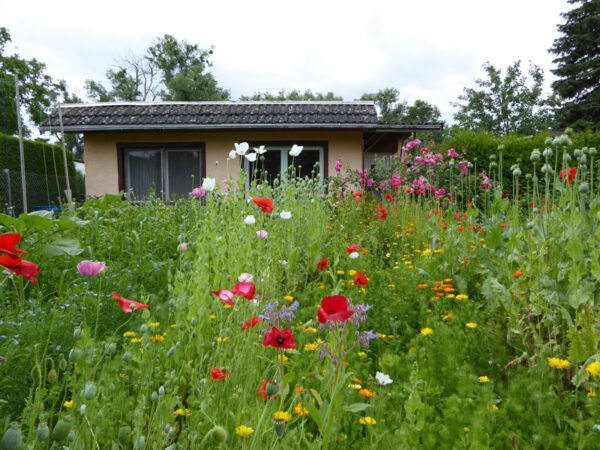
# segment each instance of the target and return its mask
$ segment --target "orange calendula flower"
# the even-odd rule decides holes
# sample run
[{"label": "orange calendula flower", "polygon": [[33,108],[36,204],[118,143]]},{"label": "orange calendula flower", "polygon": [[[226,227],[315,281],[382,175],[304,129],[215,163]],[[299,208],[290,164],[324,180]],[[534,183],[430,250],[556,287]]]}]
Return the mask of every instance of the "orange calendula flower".
[{"label": "orange calendula flower", "polygon": [[522,271],[518,270],[516,271],[511,275],[515,278],[517,278],[521,277],[522,273]]},{"label": "orange calendula flower", "polygon": [[368,398],[370,398],[377,395],[375,391],[371,391],[368,389],[364,388],[364,389],[359,390],[359,394],[360,394]]}]

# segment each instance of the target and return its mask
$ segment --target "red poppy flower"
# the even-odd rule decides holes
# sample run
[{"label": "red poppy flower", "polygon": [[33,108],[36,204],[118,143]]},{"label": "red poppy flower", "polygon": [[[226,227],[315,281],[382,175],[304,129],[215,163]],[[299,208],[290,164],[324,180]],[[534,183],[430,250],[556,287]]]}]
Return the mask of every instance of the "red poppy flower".
[{"label": "red poppy flower", "polygon": [[260,207],[263,213],[272,213],[274,208],[272,200],[271,200],[267,198],[254,198],[252,201],[259,207]]},{"label": "red poppy flower", "polygon": [[39,266],[32,262],[24,260],[17,256],[5,255],[0,255],[0,265],[5,267],[16,274],[22,276],[31,282],[36,283],[39,281],[35,277],[40,271]]},{"label": "red poppy flower", "polygon": [[354,314],[355,310],[348,310],[348,302],[346,298],[339,295],[323,298],[321,303],[321,307],[318,311],[318,321],[321,323],[325,323],[328,321],[346,321]]},{"label": "red poppy flower", "polygon": [[395,198],[390,194],[385,194],[384,198],[389,200],[391,201],[395,201]]},{"label": "red poppy flower", "polygon": [[[262,398],[266,400],[270,397],[269,396],[266,391],[266,386],[267,388],[268,383],[275,383],[275,381],[273,380],[265,379],[261,384],[258,390],[258,395]],[[277,399],[278,396],[273,396],[270,398]]]},{"label": "red poppy flower", "polygon": [[318,262],[317,267],[320,270],[324,270],[329,264],[329,263],[328,259],[324,258]]},{"label": "red poppy flower", "polygon": [[573,180],[576,175],[577,171],[577,167],[572,167],[574,168],[566,169],[566,168],[559,171],[559,177],[564,180],[565,183],[572,183]]},{"label": "red poppy flower", "polygon": [[211,291],[211,294],[212,293],[218,297],[220,301],[232,306],[234,305],[233,298],[235,294],[230,290],[224,289],[222,289],[218,291]]},{"label": "red poppy flower", "polygon": [[347,247],[346,248],[348,254],[350,254],[356,251],[360,250],[360,246],[359,246],[355,244],[352,244]]},{"label": "red poppy flower", "polygon": [[355,192],[351,195],[355,198],[359,198],[363,197],[363,193],[361,192]]},{"label": "red poppy flower", "polygon": [[279,330],[273,326],[272,330],[266,332],[263,342],[263,346],[272,346],[277,348],[292,349],[296,348],[296,344],[294,338],[290,329]]},{"label": "red poppy flower", "polygon": [[364,286],[368,285],[369,281],[367,277],[362,273],[361,272],[357,272],[354,276],[353,281],[355,286]]},{"label": "red poppy flower", "polygon": [[16,256],[17,253],[23,254],[27,252],[20,249],[16,249],[15,246],[21,240],[21,235],[14,233],[7,233],[0,236],[0,253],[4,253],[9,255]]},{"label": "red poppy flower", "polygon": [[119,296],[114,290],[111,295],[118,301],[120,306],[124,313],[129,313],[136,310],[147,308],[149,308],[149,305],[144,304],[130,300],[124,298]]},{"label": "red poppy flower", "polygon": [[388,214],[385,208],[384,209],[382,205],[380,205],[376,207],[375,208],[376,211],[380,212],[380,214],[376,215],[376,219],[386,219],[388,216]]},{"label": "red poppy flower", "polygon": [[258,317],[253,317],[249,319],[248,319],[241,328],[241,330],[244,330],[248,328],[253,328],[259,323],[263,321],[263,319]]},{"label": "red poppy flower", "polygon": [[501,228],[506,228],[509,226],[505,223],[503,223],[499,226],[501,226]]},{"label": "red poppy flower", "polygon": [[213,368],[210,372],[210,377],[214,380],[222,379],[231,374],[231,372],[223,372],[222,367],[215,367],[217,368]]},{"label": "red poppy flower", "polygon": [[248,300],[252,300],[255,294],[256,288],[255,284],[250,282],[239,282],[233,287],[232,291],[234,295],[238,295],[243,297]]}]

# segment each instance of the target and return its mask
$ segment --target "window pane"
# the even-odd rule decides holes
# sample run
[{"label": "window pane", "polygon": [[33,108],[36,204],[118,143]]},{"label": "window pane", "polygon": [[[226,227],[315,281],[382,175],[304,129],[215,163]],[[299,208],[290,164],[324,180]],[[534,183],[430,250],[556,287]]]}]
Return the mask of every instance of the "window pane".
[{"label": "window pane", "polygon": [[169,199],[174,199],[187,196],[192,191],[194,187],[199,187],[202,181],[200,174],[200,151],[167,151],[168,163],[168,173]]},{"label": "window pane", "polygon": [[302,178],[306,176],[311,177],[320,177],[320,169],[317,167],[313,167],[319,162],[320,158],[320,150],[310,150],[304,149],[299,156],[294,157],[288,156],[288,161],[291,166],[293,159],[293,164],[296,169],[296,176]]},{"label": "window pane", "polygon": [[163,191],[161,172],[161,151],[141,150],[143,151],[131,151],[128,153],[129,171],[129,186],[133,191],[135,198],[141,199],[147,196],[150,190],[154,189],[159,197]]},{"label": "window pane", "polygon": [[[251,167],[252,173],[250,179],[254,180],[256,177],[254,173],[254,169],[258,169],[258,174],[264,174],[263,178],[266,179],[268,184],[273,185],[273,180],[281,176],[281,150],[268,150],[267,152],[257,158],[257,162],[252,164]],[[263,156],[264,160],[260,161]]]}]

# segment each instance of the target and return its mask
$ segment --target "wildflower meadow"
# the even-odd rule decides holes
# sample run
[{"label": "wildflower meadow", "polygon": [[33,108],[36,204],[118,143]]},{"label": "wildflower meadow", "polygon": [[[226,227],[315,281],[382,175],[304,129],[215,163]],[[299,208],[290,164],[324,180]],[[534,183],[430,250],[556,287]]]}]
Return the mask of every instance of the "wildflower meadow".
[{"label": "wildflower meadow", "polygon": [[[0,432],[2,449],[87,449],[306,448],[310,449],[517,448],[600,448],[600,360],[597,304],[600,278],[600,204],[597,150],[573,147],[567,134],[524,156],[532,170],[525,174],[516,161],[505,161],[502,146],[485,161],[471,161],[451,148],[437,153],[414,139],[396,155],[360,172],[345,171],[342,157],[329,179],[295,178],[293,170],[270,185],[261,178],[261,154],[241,145],[229,156],[231,168],[243,157],[257,170],[247,190],[244,172],[227,180],[207,179],[186,198],[167,204],[155,198],[132,203],[113,195],[67,207],[58,215],[45,210],[15,217],[0,215]],[[292,159],[303,150],[294,145]]]}]

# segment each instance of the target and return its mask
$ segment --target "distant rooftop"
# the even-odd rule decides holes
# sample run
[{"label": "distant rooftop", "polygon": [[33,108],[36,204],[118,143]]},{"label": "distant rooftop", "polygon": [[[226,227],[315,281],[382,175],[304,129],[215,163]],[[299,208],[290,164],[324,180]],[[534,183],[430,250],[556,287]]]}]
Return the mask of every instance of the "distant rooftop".
[{"label": "distant rooftop", "polygon": [[[441,131],[443,124],[435,123],[405,124],[399,123],[382,123],[378,121],[375,105],[370,101],[339,102],[323,101],[281,102],[131,102],[76,104],[65,104],[60,106],[64,131],[71,133],[79,133],[91,131],[162,130],[206,130],[229,129],[293,129],[336,128],[406,132],[423,131]],[[57,107],[40,127],[41,131],[58,131],[60,127]]]}]

